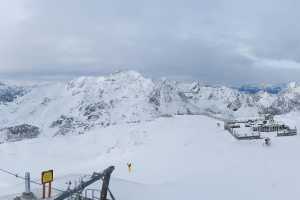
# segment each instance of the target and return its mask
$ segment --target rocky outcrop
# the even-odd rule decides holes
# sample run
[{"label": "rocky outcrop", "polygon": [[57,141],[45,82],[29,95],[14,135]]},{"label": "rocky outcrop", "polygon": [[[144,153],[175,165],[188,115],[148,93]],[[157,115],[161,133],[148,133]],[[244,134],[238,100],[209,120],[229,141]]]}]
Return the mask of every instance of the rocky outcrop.
[{"label": "rocky outcrop", "polygon": [[85,131],[89,129],[89,125],[84,123],[79,120],[77,120],[73,117],[69,117],[62,115],[59,119],[53,122],[52,123],[50,126],[52,128],[56,128],[58,129],[55,135],[65,135],[71,133],[76,133],[81,134]]},{"label": "rocky outcrop", "polygon": [[0,104],[4,104],[12,102],[17,98],[22,96],[26,94],[26,90],[22,87],[13,86],[9,86],[5,84],[0,82]]},{"label": "rocky outcrop", "polygon": [[8,127],[0,129],[0,142],[10,142],[17,141],[25,139],[30,139],[38,137],[39,133],[40,135],[40,131],[39,127],[27,124],[23,124],[15,126],[9,127]]}]

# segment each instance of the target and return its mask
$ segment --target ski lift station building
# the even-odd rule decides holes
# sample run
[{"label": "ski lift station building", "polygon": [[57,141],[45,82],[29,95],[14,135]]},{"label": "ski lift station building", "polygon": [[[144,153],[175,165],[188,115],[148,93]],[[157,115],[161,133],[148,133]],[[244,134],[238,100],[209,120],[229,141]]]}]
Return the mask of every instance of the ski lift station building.
[{"label": "ski lift station building", "polygon": [[225,122],[224,124],[224,128],[230,132],[232,134],[238,139],[257,139],[261,138],[260,135],[262,133],[267,133],[272,132],[277,133],[277,136],[290,136],[297,135],[297,130],[296,128],[292,129],[287,125],[281,122],[279,122],[275,121],[273,115],[265,115],[264,118],[260,119],[238,120]]}]

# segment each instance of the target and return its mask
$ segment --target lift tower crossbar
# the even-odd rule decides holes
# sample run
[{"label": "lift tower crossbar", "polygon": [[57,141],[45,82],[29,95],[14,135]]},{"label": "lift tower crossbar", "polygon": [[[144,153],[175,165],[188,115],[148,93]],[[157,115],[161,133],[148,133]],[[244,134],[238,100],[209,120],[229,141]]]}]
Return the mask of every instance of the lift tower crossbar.
[{"label": "lift tower crossbar", "polygon": [[63,192],[60,196],[56,197],[54,200],[63,200],[68,198],[75,194],[81,193],[85,188],[94,183],[97,181],[103,180],[102,188],[101,192],[101,196],[100,200],[107,200],[107,191],[110,189],[108,188],[110,177],[115,168],[114,166],[110,166],[101,173],[94,173],[88,181],[83,181],[76,187],[74,189]]}]

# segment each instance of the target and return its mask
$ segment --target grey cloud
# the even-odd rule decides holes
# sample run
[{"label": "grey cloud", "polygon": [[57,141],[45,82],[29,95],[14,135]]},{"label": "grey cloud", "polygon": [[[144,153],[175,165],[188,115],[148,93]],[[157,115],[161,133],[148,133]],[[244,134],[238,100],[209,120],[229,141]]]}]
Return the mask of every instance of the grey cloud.
[{"label": "grey cloud", "polygon": [[5,4],[6,11],[4,15],[10,20],[0,23],[0,30],[4,30],[0,35],[0,73],[12,76],[19,74],[31,74],[32,76],[47,75],[96,75],[120,69],[134,69],[153,77],[167,76],[174,77],[182,77],[216,83],[238,84],[253,82],[285,82],[293,80],[299,80],[300,68],[300,50],[299,40],[300,28],[298,24],[300,3],[295,0],[261,0],[244,1],[234,0],[188,1],[170,0],[160,1],[156,0],[150,1],[134,0],[124,1],[118,0],[106,1],[92,0],[88,1],[70,0],[59,1],[55,0],[48,1],[28,0],[21,4],[14,0],[12,4]]}]

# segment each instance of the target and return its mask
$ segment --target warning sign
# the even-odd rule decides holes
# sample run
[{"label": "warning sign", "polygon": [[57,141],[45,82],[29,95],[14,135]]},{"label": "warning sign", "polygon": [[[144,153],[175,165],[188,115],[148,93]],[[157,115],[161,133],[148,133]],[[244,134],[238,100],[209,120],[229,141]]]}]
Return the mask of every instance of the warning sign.
[{"label": "warning sign", "polygon": [[42,176],[41,181],[42,179],[42,184],[50,183],[52,182],[54,177],[53,172],[53,170],[50,170],[42,172]]}]

